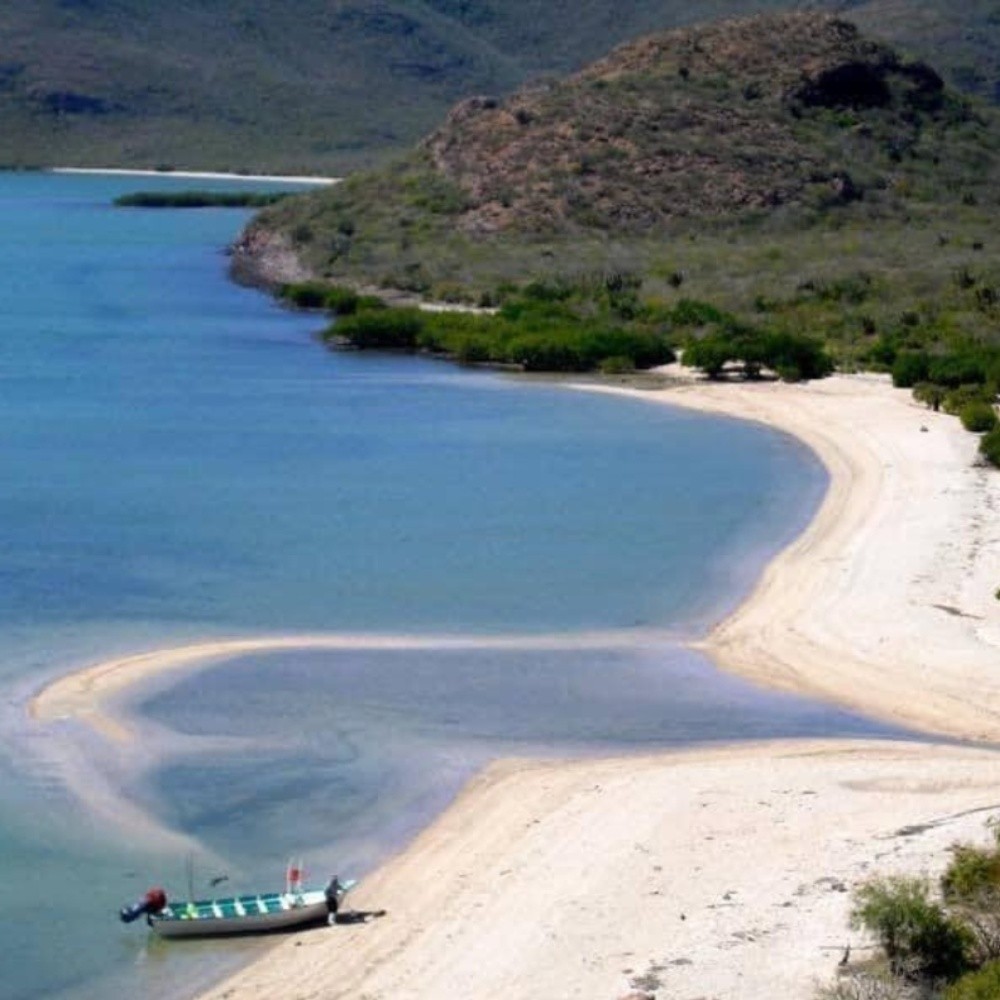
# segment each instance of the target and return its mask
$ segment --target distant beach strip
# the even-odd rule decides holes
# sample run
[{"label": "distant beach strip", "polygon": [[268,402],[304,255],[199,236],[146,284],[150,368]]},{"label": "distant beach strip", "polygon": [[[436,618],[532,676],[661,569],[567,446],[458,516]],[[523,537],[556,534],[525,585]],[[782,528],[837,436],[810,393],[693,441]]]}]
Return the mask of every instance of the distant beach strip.
[{"label": "distant beach strip", "polygon": [[46,173],[61,174],[154,177],[159,179],[212,180],[263,183],[269,182],[323,186],[340,183],[343,179],[317,176],[246,174],[198,171],[114,168],[54,167],[45,169]]}]

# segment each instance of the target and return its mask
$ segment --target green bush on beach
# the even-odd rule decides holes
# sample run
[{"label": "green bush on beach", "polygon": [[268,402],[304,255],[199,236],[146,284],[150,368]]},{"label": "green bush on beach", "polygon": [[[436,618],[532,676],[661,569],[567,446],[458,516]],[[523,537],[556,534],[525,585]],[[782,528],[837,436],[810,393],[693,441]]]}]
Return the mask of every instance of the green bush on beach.
[{"label": "green bush on beach", "polygon": [[686,345],[683,356],[683,364],[702,369],[709,378],[718,378],[729,364],[741,365],[744,376],[749,379],[758,378],[764,368],[772,369],[784,382],[825,377],[833,371],[833,362],[820,343],[812,338],[791,333],[762,331],[726,319],[717,329],[702,337],[692,337]]},{"label": "green bush on beach", "polygon": [[952,857],[940,880],[940,899],[932,899],[929,882],[901,876],[870,881],[855,892],[851,926],[866,930],[876,938],[882,953],[843,970],[836,984],[817,992],[823,1000],[986,1000],[1000,998],[1000,826],[994,818],[988,822],[994,842],[986,847],[959,843],[951,846]]},{"label": "green bush on beach", "polygon": [[866,929],[877,938],[894,973],[913,977],[954,980],[968,970],[971,937],[967,928],[948,914],[941,905],[930,899],[928,884],[924,880],[895,877],[869,883],[858,890],[851,920],[853,926]]},{"label": "green bush on beach", "polygon": [[350,288],[317,281],[298,282],[281,285],[277,291],[278,298],[289,303],[297,308],[306,309],[321,310],[338,315],[350,315],[362,308],[371,310],[382,306],[381,300],[370,296],[363,296]]},{"label": "green bush on beach", "polygon": [[983,436],[980,441],[980,452],[987,461],[996,467],[1000,469],[1000,426],[997,426]]},{"label": "green bush on beach", "polygon": [[998,425],[998,418],[996,412],[990,403],[983,401],[972,401],[965,404],[958,413],[959,417],[966,430],[976,433],[984,433],[992,430]]}]

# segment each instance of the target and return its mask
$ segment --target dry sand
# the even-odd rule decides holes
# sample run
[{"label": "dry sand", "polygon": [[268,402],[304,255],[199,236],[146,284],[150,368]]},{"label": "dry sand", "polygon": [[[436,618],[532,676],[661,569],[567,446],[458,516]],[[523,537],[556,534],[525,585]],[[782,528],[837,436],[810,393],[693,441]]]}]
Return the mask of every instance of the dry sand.
[{"label": "dry sand", "polygon": [[[396,999],[616,998],[638,987],[673,1000],[791,1000],[811,997],[815,980],[829,978],[847,940],[864,945],[846,929],[851,889],[871,872],[937,872],[953,839],[984,838],[986,817],[1000,811],[1000,756],[987,750],[918,744],[845,742],[762,744],[650,757],[552,764],[505,762],[487,769],[444,816],[351,896],[356,909],[388,911],[381,919],[289,939],[207,997]],[[750,599],[703,644],[721,666],[775,686],[809,693],[939,733],[995,740],[1000,736],[1000,516],[1000,476],[975,465],[976,440],[952,418],[927,412],[878,378],[837,377],[803,386],[692,384],[666,392],[636,392],[645,399],[759,420],[796,434],[816,450],[832,475],[828,494],[814,524],[769,567]],[[39,719],[100,705],[100,684],[82,692],[69,680],[34,703]],[[125,668],[115,682],[143,673]]]},{"label": "dry sand", "polygon": [[[661,1000],[792,1000],[811,997],[815,979],[831,977],[848,942],[860,956],[864,941],[846,927],[851,889],[871,873],[912,872],[944,863],[947,845],[957,838],[982,840],[987,810],[1000,810],[1000,754],[949,747],[860,744],[782,744],[565,765],[501,763],[486,771],[433,827],[347,898],[352,908],[387,913],[357,926],[327,928],[282,942],[270,955],[208,995],[213,1000],[248,998],[388,1000],[615,1000],[641,986]],[[929,827],[906,836],[899,831],[910,824]]]}]

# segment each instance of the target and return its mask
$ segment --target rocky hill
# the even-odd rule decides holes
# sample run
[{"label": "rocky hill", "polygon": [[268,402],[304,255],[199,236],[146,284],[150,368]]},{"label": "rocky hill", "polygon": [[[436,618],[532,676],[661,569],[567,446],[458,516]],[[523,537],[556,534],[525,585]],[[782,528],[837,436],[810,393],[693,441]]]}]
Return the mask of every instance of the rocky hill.
[{"label": "rocky hill", "polygon": [[846,202],[896,186],[908,160],[939,158],[938,168],[964,183],[962,171],[949,171],[943,153],[950,135],[973,120],[965,105],[946,93],[941,77],[925,63],[903,61],[892,49],[863,38],[852,24],[833,18],[793,13],[747,22],[725,22],[658,35],[624,46],[566,82],[520,92],[505,102],[474,98],[463,103],[424,145],[435,173],[455,183],[466,201],[457,223],[472,233],[513,227],[533,231],[579,227],[642,231],[679,217],[712,218],[785,206]]},{"label": "rocky hill", "polygon": [[958,7],[943,0],[681,0],[636,0],[626,5],[600,0],[361,0],[171,0],[4,0],[0,8],[0,165],[57,164],[160,166],[339,173],[405,148],[430,129],[459,97],[474,93],[506,94],[539,74],[573,71],[620,41],[651,31],[725,16],[808,6],[846,7],[865,29],[934,62],[946,79],[971,91],[992,96],[1000,78],[1000,23],[992,0],[969,0]]},{"label": "rocky hill", "polygon": [[572,77],[520,90],[508,98],[468,98],[410,155],[386,170],[355,176],[333,190],[284,203],[265,212],[246,235],[237,258],[243,268],[294,258],[312,274],[426,290],[449,280],[478,285],[529,271],[555,255],[564,270],[639,257],[664,240],[725,227],[837,225],[906,217],[928,206],[996,204],[998,134],[992,114],[950,91],[935,70],[863,35],[848,21],[812,12],[729,21],[660,33],[623,46]]}]

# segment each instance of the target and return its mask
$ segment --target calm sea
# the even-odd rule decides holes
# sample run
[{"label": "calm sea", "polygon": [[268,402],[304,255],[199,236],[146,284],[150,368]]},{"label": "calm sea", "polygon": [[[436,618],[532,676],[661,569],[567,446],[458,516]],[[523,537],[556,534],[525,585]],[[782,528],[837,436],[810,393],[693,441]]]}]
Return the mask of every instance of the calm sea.
[{"label": "calm sea", "polygon": [[[670,638],[634,641],[654,628],[678,639],[702,632],[745,593],[765,559],[801,529],[820,500],[826,477],[814,458],[789,438],[750,426],[409,358],[326,353],[316,342],[317,318],[293,314],[227,280],[224,249],[248,216],[235,210],[184,212],[113,209],[110,200],[125,190],[194,186],[179,180],[0,174],[0,722],[0,981],[4,998],[184,995],[259,951],[257,941],[177,947],[149,941],[144,928],[118,926],[115,909],[155,882],[186,895],[190,849],[199,893],[213,876],[234,888],[271,888],[290,852],[304,853],[316,876],[362,874],[440,810],[471,771],[499,755],[609,752],[734,738],[877,732],[871,724],[813,703],[768,694],[721,675]],[[25,700],[46,678],[116,655],[215,637],[340,631],[525,637],[508,649],[314,652],[246,657],[132,694],[142,739],[132,747],[111,747],[75,725],[34,726],[25,718]],[[570,648],[584,628],[608,634],[587,648]],[[66,786],[67,775],[86,786],[89,806]]]}]

